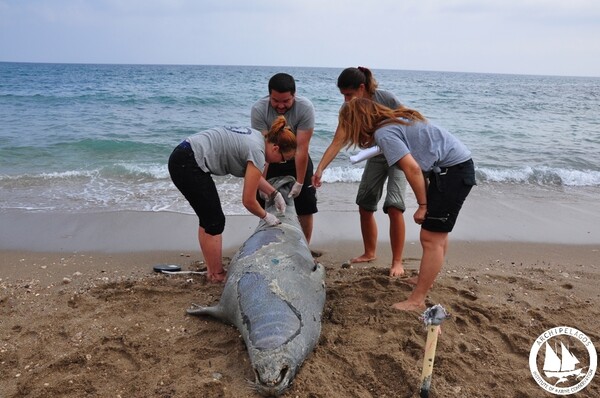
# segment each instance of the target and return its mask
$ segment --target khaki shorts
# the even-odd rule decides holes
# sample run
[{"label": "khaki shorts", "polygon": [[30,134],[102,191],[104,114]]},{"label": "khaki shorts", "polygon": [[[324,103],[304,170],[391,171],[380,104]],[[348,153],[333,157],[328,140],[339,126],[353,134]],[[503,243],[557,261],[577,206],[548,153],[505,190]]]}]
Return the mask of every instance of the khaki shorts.
[{"label": "khaki shorts", "polygon": [[355,203],[365,210],[374,212],[377,211],[377,205],[383,194],[383,188],[387,178],[387,191],[383,208],[385,214],[390,206],[404,212],[405,208],[404,198],[407,182],[403,171],[395,165],[390,167],[383,155],[379,155],[367,160],[363,174],[360,183]]}]

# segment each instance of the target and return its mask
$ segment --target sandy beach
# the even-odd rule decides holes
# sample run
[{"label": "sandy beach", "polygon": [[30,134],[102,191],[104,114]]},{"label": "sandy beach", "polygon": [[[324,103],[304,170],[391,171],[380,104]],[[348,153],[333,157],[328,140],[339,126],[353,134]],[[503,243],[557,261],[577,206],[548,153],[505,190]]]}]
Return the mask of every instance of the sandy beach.
[{"label": "sandy beach", "polygon": [[[159,263],[178,264],[185,270],[202,270],[201,258],[195,239],[196,217],[187,214],[134,212],[77,214],[25,213],[16,211],[0,214],[0,397],[255,397],[246,380],[253,378],[243,342],[237,330],[212,319],[186,316],[185,311],[191,303],[212,304],[218,300],[223,286],[208,284],[203,275],[168,275],[153,273],[152,266]],[[600,346],[600,210],[593,199],[527,195],[492,194],[480,188],[471,194],[451,239],[449,253],[441,273],[430,294],[428,304],[442,304],[453,317],[444,323],[439,338],[430,397],[553,397],[534,381],[529,369],[529,352],[539,334],[558,326],[577,328]],[[357,213],[324,211],[317,215],[312,248],[323,253],[318,259],[326,268],[327,295],[320,342],[303,366],[285,397],[418,397],[427,330],[417,313],[403,313],[390,309],[390,305],[406,297],[412,287],[386,274],[390,261],[386,216],[378,212],[380,235],[377,261],[345,268],[342,264],[362,250]],[[254,217],[230,216],[225,234],[225,265],[257,225]],[[414,210],[409,206],[407,217],[407,239],[404,256],[407,273],[417,274],[421,252],[417,227],[409,218]],[[598,376],[576,396],[600,396]]]}]

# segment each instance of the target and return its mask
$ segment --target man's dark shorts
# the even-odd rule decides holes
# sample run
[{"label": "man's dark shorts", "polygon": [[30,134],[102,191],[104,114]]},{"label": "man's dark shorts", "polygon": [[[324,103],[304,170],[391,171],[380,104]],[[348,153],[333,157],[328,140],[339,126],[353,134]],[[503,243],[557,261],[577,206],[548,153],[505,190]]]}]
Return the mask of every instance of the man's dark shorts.
[{"label": "man's dark shorts", "polygon": [[171,154],[168,165],[170,175],[173,182],[190,204],[199,219],[199,225],[204,229],[207,234],[214,235],[219,235],[224,231],[225,223],[225,218],[216,186],[210,174],[200,169],[195,159],[194,154],[189,144],[184,141]]},{"label": "man's dark shorts", "polygon": [[[318,212],[317,206],[316,189],[312,186],[313,166],[312,160],[309,155],[306,173],[303,186],[299,196],[295,198],[294,202],[297,215],[310,215]],[[266,179],[281,176],[291,176],[296,177],[296,169],[294,159],[285,163],[273,163],[269,164]],[[259,198],[260,203],[264,208],[264,201]]]},{"label": "man's dark shorts", "polygon": [[451,232],[456,222],[460,210],[466,198],[474,185],[476,185],[474,164],[471,159],[457,165],[446,168],[441,168],[442,172],[437,174],[432,172],[428,175],[429,181],[427,193],[427,216],[421,227],[426,230],[434,232]]}]

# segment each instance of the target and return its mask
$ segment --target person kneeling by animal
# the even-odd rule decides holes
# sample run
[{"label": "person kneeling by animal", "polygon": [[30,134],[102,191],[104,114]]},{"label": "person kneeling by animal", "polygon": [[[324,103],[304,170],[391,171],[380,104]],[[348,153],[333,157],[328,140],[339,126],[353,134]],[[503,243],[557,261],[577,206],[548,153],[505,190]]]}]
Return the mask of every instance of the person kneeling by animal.
[{"label": "person kneeling by animal", "polygon": [[269,225],[276,225],[280,222],[276,216],[265,211],[256,199],[257,190],[273,199],[279,212],[284,212],[286,204],[281,194],[264,179],[263,172],[266,162],[271,163],[285,162],[295,156],[296,148],[296,137],[286,124],[286,120],[282,115],[274,121],[265,137],[260,131],[246,127],[217,127],[200,132],[187,138],[175,148],[169,159],[168,167],[172,181],[191,205],[199,219],[198,240],[207,268],[207,280],[216,283],[225,281],[226,274],[222,264],[222,235],[225,225],[225,218],[215,183],[211,175],[231,175],[244,178],[242,202],[247,210],[263,220]]},{"label": "person kneeling by animal", "polygon": [[[364,98],[355,98],[345,104],[339,112],[339,126],[342,138],[338,140],[336,154],[344,146],[348,147],[352,145],[367,148],[377,145],[381,148],[389,166],[397,165],[403,171],[417,199],[418,207],[413,217],[415,222],[421,225],[420,240],[423,250],[419,272],[415,288],[406,300],[393,305],[395,309],[420,311],[426,308],[425,301],[428,292],[441,269],[448,246],[448,233],[452,231],[461,208],[472,187],[476,185],[475,172],[470,150],[448,131],[431,123],[418,111],[401,106],[393,110]],[[318,170],[313,177],[313,185],[319,188],[323,170]]]}]

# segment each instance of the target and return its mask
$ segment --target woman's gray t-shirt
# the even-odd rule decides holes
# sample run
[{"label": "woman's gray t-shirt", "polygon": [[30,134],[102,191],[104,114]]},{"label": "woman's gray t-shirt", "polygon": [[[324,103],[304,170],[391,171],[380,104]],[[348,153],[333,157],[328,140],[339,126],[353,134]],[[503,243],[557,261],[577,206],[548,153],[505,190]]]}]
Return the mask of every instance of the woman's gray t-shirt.
[{"label": "woman's gray t-shirt", "polygon": [[453,166],[469,160],[471,156],[470,150],[448,131],[433,124],[422,122],[416,122],[410,125],[390,124],[375,130],[374,138],[377,145],[381,148],[389,166],[396,164],[400,159],[410,153],[424,172],[430,172],[434,166],[445,167]]},{"label": "woman's gray t-shirt", "polygon": [[246,127],[230,127],[218,127],[203,131],[188,137],[198,165],[203,171],[222,176],[230,174],[237,177],[244,177],[248,161],[250,161],[262,172],[265,166],[265,140],[262,134],[257,130]]}]

